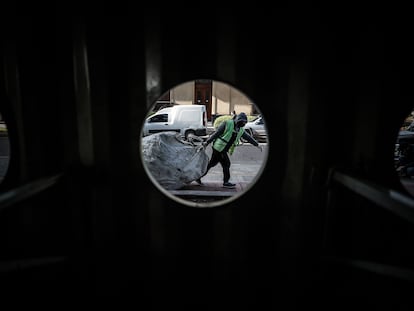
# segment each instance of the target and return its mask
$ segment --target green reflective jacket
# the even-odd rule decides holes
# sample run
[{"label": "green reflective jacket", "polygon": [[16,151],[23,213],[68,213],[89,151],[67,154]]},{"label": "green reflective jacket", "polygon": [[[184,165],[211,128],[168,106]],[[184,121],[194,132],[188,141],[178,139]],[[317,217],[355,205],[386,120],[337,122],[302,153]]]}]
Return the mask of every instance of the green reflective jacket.
[{"label": "green reflective jacket", "polygon": [[[224,133],[215,140],[213,144],[213,148],[219,152],[223,151],[225,147],[231,138],[234,131],[234,121],[231,119],[226,121],[226,124],[225,128]],[[242,126],[237,133],[236,139],[232,145],[229,150],[229,154],[232,155],[234,151],[235,146],[238,145],[240,138],[243,134],[244,133],[244,129]]]}]

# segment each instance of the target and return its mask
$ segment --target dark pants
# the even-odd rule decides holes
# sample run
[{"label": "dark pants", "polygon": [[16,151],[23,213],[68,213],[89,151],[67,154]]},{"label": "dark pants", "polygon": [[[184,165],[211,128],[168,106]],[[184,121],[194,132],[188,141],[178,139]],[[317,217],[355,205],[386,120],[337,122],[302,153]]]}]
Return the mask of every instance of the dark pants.
[{"label": "dark pants", "polygon": [[230,177],[230,167],[231,163],[228,155],[227,152],[219,152],[213,148],[212,149],[212,155],[210,160],[208,164],[206,172],[202,175],[204,176],[208,173],[209,169],[215,166],[219,163],[221,164],[223,171],[223,182],[225,183],[229,181]]}]

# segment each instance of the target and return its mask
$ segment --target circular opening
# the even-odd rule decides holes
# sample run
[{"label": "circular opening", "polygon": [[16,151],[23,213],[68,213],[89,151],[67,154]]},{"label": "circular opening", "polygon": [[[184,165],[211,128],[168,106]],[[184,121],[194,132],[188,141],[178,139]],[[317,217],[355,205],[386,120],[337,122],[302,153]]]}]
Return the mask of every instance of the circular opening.
[{"label": "circular opening", "polygon": [[266,125],[265,117],[253,101],[243,93],[229,84],[212,80],[195,80],[178,85],[164,93],[150,108],[141,130],[140,152],[143,165],[149,178],[160,191],[173,200],[191,207],[213,207],[223,205],[237,199],[247,191],[257,182],[266,164],[270,142]]}]

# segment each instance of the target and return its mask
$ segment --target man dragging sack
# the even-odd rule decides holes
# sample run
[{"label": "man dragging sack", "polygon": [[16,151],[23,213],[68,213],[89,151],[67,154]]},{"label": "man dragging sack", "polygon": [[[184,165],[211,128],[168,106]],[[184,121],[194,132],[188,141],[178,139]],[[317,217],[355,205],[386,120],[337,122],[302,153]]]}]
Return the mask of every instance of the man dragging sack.
[{"label": "man dragging sack", "polygon": [[212,150],[212,155],[210,159],[205,173],[198,179],[196,181],[199,185],[203,185],[201,178],[207,174],[210,169],[220,163],[223,170],[223,187],[228,188],[235,188],[235,184],[230,182],[230,170],[231,162],[229,156],[233,154],[235,148],[238,144],[241,138],[242,138],[258,148],[262,151],[262,148],[257,141],[244,130],[244,127],[247,122],[247,116],[244,112],[240,112],[235,118],[224,121],[217,129],[203,144],[205,148],[213,141]]}]

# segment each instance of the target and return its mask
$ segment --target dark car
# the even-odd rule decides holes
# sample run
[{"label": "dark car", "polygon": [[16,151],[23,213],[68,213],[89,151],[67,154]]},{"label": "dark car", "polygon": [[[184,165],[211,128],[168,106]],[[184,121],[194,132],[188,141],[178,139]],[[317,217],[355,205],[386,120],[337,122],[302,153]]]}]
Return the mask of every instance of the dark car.
[{"label": "dark car", "polygon": [[408,130],[403,130],[399,131],[395,144],[395,155],[398,156],[398,151],[401,147],[401,145],[410,145],[414,146],[414,131]]},{"label": "dark car", "polygon": [[414,132],[410,130],[400,130],[396,140],[394,152],[394,160],[395,168],[397,172],[400,177],[410,177],[414,175]]}]

